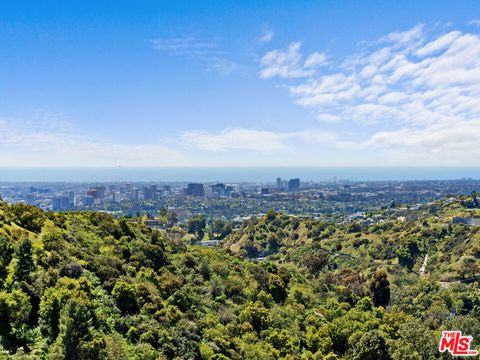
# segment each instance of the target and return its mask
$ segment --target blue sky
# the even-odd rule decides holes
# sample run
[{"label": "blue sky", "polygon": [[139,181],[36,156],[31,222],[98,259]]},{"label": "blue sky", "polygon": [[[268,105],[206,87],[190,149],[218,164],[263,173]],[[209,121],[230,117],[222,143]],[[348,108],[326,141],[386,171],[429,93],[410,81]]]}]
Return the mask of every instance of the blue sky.
[{"label": "blue sky", "polygon": [[0,1],[0,166],[312,166],[479,165],[480,145],[480,9],[477,1],[84,1]]}]

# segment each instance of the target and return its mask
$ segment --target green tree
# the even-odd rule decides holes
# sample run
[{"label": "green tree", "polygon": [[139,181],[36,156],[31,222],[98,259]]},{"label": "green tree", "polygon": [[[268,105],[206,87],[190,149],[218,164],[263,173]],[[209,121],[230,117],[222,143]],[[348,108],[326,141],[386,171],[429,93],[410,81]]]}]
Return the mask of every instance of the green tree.
[{"label": "green tree", "polygon": [[137,302],[135,285],[131,284],[121,281],[117,281],[114,288],[113,287],[112,295],[115,300],[117,306],[123,314],[132,314],[138,312],[138,304]]},{"label": "green tree", "polygon": [[57,338],[59,331],[60,313],[65,307],[67,302],[71,299],[76,299],[80,301],[91,309],[92,305],[90,301],[91,295],[91,284],[86,278],[82,277],[78,279],[73,279],[64,277],[59,279],[56,283],[54,287],[47,288],[42,297],[40,303],[39,311],[40,323],[40,327],[45,337],[49,342],[53,342]]},{"label": "green tree", "polygon": [[392,360],[388,350],[387,344],[383,336],[380,332],[376,330],[372,330],[363,334],[363,335],[353,349],[352,360]]},{"label": "green tree", "polygon": [[436,337],[425,325],[418,320],[412,320],[401,325],[397,333],[398,339],[391,344],[391,352],[394,360],[429,360],[438,359],[438,346]]},{"label": "green tree", "polygon": [[384,270],[377,270],[374,274],[373,278],[370,284],[370,290],[372,295],[372,299],[376,307],[377,306],[381,306],[385,307],[389,304],[390,298],[390,283],[388,279],[387,274]]},{"label": "green tree", "polygon": [[210,235],[212,238],[223,239],[227,236],[232,232],[232,227],[231,222],[226,220],[220,219],[215,219],[210,225]]},{"label": "green tree", "polygon": [[277,302],[283,302],[285,299],[287,295],[287,291],[285,283],[281,277],[279,275],[275,274],[271,274],[269,277],[268,282],[268,290],[269,292],[272,296],[276,303]]},{"label": "green tree", "polygon": [[4,291],[0,291],[0,335],[8,338],[12,329],[12,328],[19,327],[26,322],[32,309],[28,295],[19,290],[14,290],[8,293]]},{"label": "green tree", "polygon": [[167,210],[165,207],[161,207],[158,213],[157,221],[162,225],[166,225],[167,223]]},{"label": "green tree", "polygon": [[8,207],[8,211],[10,219],[17,224],[22,227],[28,230],[39,234],[45,222],[45,213],[41,210],[33,205],[23,204],[13,204]]},{"label": "green tree", "polygon": [[35,266],[33,258],[33,252],[32,243],[29,238],[23,238],[20,242],[15,250],[17,261],[15,268],[14,281],[24,281],[28,279],[31,272],[35,271]]},{"label": "green tree", "polygon": [[328,266],[328,253],[322,250],[321,250],[311,254],[305,256],[303,261],[304,265],[308,268],[311,273],[315,275],[318,275],[327,264]]},{"label": "green tree", "polygon": [[196,235],[197,239],[201,239],[204,237],[206,225],[206,220],[204,215],[195,215],[188,220],[187,225],[188,233]]},{"label": "green tree", "polygon": [[271,331],[266,340],[275,348],[280,351],[281,356],[285,356],[287,353],[291,353],[298,352],[299,348],[298,343],[298,339],[294,338],[291,333],[284,329],[280,331],[276,330]]},{"label": "green tree", "polygon": [[119,335],[115,334],[105,338],[106,344],[105,343],[106,359],[109,360],[128,360],[128,350],[127,341]]},{"label": "green tree", "polygon": [[168,211],[167,215],[166,216],[167,226],[170,227],[171,227],[178,223],[178,216],[176,212],[174,211]]},{"label": "green tree", "polygon": [[461,258],[461,262],[459,272],[461,277],[466,278],[473,278],[477,276],[480,272],[480,261],[474,257],[472,256],[464,256]]},{"label": "green tree", "polygon": [[406,267],[410,270],[413,268],[416,259],[419,254],[420,256],[420,246],[418,238],[410,238],[405,242],[398,248],[396,253],[399,261],[399,264]]},{"label": "green tree", "polygon": [[269,209],[266,215],[267,222],[268,221],[272,221],[276,219],[277,214],[275,210],[273,209]]},{"label": "green tree", "polygon": [[259,332],[268,328],[271,322],[269,310],[264,307],[261,303],[257,302],[253,303],[248,303],[243,310],[240,315],[240,320],[250,323],[252,327],[255,331],[259,333]]},{"label": "green tree", "polygon": [[165,207],[161,207],[163,208],[160,208],[159,213],[159,217],[166,217],[167,213],[167,209]]},{"label": "green tree", "polygon": [[8,265],[10,264],[14,250],[9,240],[6,236],[0,235],[0,287],[4,287],[3,286],[8,274]]},{"label": "green tree", "polygon": [[319,352],[322,354],[326,354],[332,350],[333,343],[329,335],[328,326],[324,325],[319,327],[309,326],[306,330],[305,344],[309,350],[315,353]]},{"label": "green tree", "polygon": [[81,300],[75,299],[70,299],[67,302],[63,310],[61,311],[59,327],[59,334],[53,348],[53,353],[51,357],[53,359],[76,360],[86,358],[81,354],[85,351],[84,347],[91,338],[92,316],[89,309]]}]

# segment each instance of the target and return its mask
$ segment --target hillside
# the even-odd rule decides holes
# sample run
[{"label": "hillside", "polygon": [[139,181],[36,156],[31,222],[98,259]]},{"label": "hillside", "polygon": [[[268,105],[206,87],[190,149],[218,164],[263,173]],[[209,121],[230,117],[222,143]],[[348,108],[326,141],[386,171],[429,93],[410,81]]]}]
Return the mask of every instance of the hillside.
[{"label": "hillside", "polygon": [[[317,359],[433,359],[441,357],[436,348],[441,329],[460,329],[476,339],[480,338],[480,291],[476,282],[452,282],[470,278],[477,273],[480,241],[478,228],[451,224],[451,217],[470,212],[461,204],[443,202],[417,211],[418,219],[410,221],[390,220],[374,225],[321,223],[315,220],[294,218],[270,212],[266,217],[250,222],[242,229],[226,238],[226,250],[186,244],[173,234],[151,229],[134,220],[118,219],[104,213],[45,213],[32,206],[0,204],[0,332],[1,358],[10,359]],[[419,276],[419,268],[427,252],[429,257],[424,276]],[[256,262],[247,258],[268,255],[267,260]]]},{"label": "hillside", "polygon": [[[230,235],[224,242],[224,247],[230,252],[250,259],[263,258],[284,262],[292,262],[312,268],[308,263],[312,255],[323,256],[323,266],[330,269],[349,268],[365,271],[372,271],[379,267],[383,267],[394,273],[401,275],[407,272],[428,274],[440,281],[465,280],[480,275],[480,268],[477,260],[480,255],[480,227],[453,223],[453,217],[480,218],[480,209],[467,208],[468,198],[458,199],[449,198],[438,202],[417,207],[390,209],[368,214],[367,218],[342,224],[331,223],[307,218],[291,217],[271,211],[264,217],[246,222],[241,230]],[[420,271],[427,255],[426,267]]]}]

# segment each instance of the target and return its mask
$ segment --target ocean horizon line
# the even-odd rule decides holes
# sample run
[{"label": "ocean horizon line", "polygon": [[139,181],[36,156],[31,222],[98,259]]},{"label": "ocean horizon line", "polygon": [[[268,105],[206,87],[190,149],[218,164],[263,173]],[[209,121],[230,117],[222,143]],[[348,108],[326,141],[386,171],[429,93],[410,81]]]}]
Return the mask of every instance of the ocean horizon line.
[{"label": "ocean horizon line", "polygon": [[0,166],[0,182],[143,182],[213,182],[217,181],[228,182],[274,182],[277,177],[286,178],[299,178],[303,181],[326,181],[335,179],[340,180],[363,181],[454,180],[469,178],[474,179],[480,179],[480,166],[467,167],[463,166],[273,166],[263,167],[259,166],[237,167],[233,166],[217,167],[213,166],[205,167],[198,166],[170,167],[134,167],[96,166],[82,167],[78,166],[64,167],[12,167]]}]

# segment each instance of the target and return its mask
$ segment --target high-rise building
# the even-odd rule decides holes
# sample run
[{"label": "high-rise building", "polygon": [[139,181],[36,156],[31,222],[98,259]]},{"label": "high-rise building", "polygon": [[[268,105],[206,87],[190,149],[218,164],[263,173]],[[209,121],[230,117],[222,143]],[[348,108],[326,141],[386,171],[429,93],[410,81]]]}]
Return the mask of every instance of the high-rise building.
[{"label": "high-rise building", "polygon": [[124,195],[119,191],[115,191],[113,194],[113,198],[112,196],[113,202],[120,202],[124,199]]},{"label": "high-rise building", "polygon": [[205,195],[204,186],[203,184],[193,183],[187,184],[186,195],[191,196],[202,197]]},{"label": "high-rise building", "polygon": [[74,191],[68,191],[67,194],[69,201],[70,208],[71,207],[73,207],[75,203],[75,195]]},{"label": "high-rise building", "polygon": [[290,179],[288,182],[288,191],[296,191],[300,189],[300,179],[298,178],[293,178],[295,179]]},{"label": "high-rise building", "polygon": [[52,210],[55,211],[66,211],[70,209],[69,201],[69,197],[67,196],[56,196],[52,198]]},{"label": "high-rise building", "polygon": [[140,191],[138,189],[134,189],[132,193],[132,200],[137,201],[140,199],[140,194],[139,196]]},{"label": "high-rise building", "polygon": [[214,195],[221,196],[225,196],[225,185],[221,183],[218,183],[209,187],[212,189],[212,194]]},{"label": "high-rise building", "polygon": [[79,196],[75,196],[74,199],[74,206],[81,206],[82,204],[82,198],[84,197]]},{"label": "high-rise building", "polygon": [[83,199],[83,205],[86,206],[93,206],[95,203],[95,198],[91,196],[85,196]]},{"label": "high-rise building", "polygon": [[151,185],[149,186],[143,187],[144,200],[157,200],[157,186],[155,185]]},{"label": "high-rise building", "polygon": [[225,195],[228,196],[232,196],[232,194],[234,191],[234,190],[233,186],[229,185],[228,184],[225,188]]},{"label": "high-rise building", "polygon": [[59,211],[61,206],[61,198],[56,196],[52,198],[52,202],[51,207],[53,211]]},{"label": "high-rise building", "polygon": [[277,189],[281,189],[282,187],[282,179],[279,177],[277,177],[276,180],[276,187]]},{"label": "high-rise building", "polygon": [[97,186],[87,190],[87,196],[90,196],[94,198],[95,199],[103,199],[105,195],[105,186]]}]

